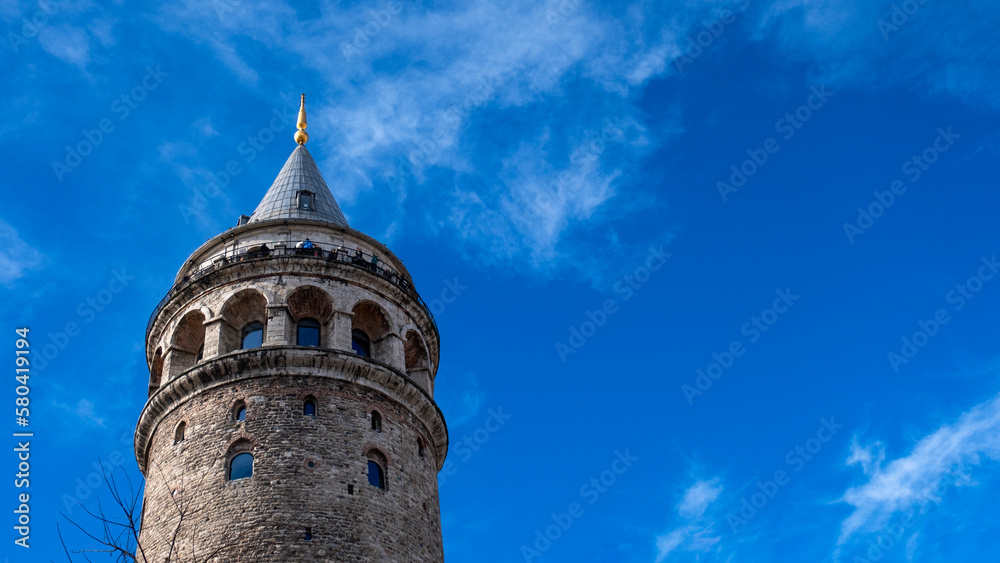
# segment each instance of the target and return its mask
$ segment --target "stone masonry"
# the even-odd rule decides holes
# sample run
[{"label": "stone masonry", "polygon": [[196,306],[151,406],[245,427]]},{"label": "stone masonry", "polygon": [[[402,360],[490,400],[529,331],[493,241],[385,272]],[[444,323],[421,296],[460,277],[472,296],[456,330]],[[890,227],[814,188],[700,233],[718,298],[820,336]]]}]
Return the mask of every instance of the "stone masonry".
[{"label": "stone masonry", "polygon": [[[379,242],[347,226],[280,212],[271,204],[267,220],[249,221],[204,243],[182,267],[171,290],[151,318],[146,343],[150,373],[149,396],[135,431],[135,453],[146,482],[137,560],[150,563],[200,561],[443,562],[437,479],[448,449],[447,427],[432,397],[439,358],[439,337],[432,315],[417,294],[404,264]],[[275,201],[296,201],[275,189],[328,190],[320,177],[315,185],[297,185],[290,166],[315,166],[301,144],[267,195]],[[315,320],[320,326],[319,346],[298,345],[298,326]],[[230,480],[230,465],[236,455],[252,454],[252,476]],[[352,349],[352,331],[362,331],[371,341],[369,356]],[[261,323],[263,345],[243,348],[242,335]],[[369,460],[384,472],[384,488],[369,484]],[[319,248],[307,252],[294,248],[307,237]]]}]

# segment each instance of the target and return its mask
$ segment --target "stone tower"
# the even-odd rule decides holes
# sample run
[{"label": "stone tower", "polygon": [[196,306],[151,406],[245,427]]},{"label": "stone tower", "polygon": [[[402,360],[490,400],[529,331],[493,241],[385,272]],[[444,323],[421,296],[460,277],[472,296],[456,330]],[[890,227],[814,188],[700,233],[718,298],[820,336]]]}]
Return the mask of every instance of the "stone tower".
[{"label": "stone tower", "polygon": [[446,421],[432,398],[439,357],[439,334],[431,312],[419,296],[403,263],[382,243],[350,227],[305,145],[308,139],[303,95],[295,140],[298,144],[253,214],[198,248],[181,268],[170,291],[153,312],[147,328],[146,347],[150,372],[149,397],[137,424],[134,443],[138,464],[146,479],[138,561],[300,562],[443,561],[437,479],[448,449]]}]

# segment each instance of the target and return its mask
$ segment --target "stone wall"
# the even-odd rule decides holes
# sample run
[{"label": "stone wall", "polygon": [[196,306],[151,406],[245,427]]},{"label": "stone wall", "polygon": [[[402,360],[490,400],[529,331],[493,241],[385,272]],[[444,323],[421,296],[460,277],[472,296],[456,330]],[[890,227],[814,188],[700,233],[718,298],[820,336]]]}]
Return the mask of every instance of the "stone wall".
[{"label": "stone wall", "polygon": [[[251,224],[228,231],[203,245],[182,268],[175,287],[152,319],[146,344],[150,365],[150,395],[135,430],[136,459],[146,478],[138,561],[277,562],[281,561],[382,562],[443,562],[436,474],[448,453],[447,427],[432,395],[439,354],[439,337],[431,314],[416,296],[367,269],[307,256],[277,256],[232,262],[190,280],[183,274],[233,245],[262,240],[309,238],[323,244],[356,244],[385,257],[392,267],[409,277],[401,262],[378,242],[356,231],[294,221]],[[315,319],[321,326],[320,347],[297,346],[296,323],[303,318]],[[229,480],[229,462],[236,454],[254,454],[252,477]],[[241,329],[252,321],[264,324],[262,347],[241,350]],[[351,351],[351,329],[363,327],[372,335],[372,356],[366,358]],[[386,474],[385,490],[368,484],[368,459],[382,460]],[[317,415],[304,415],[304,401],[315,400]],[[383,417],[380,433],[372,429],[372,411]],[[234,406],[246,405],[246,420],[235,420]],[[183,440],[176,439],[183,424]]]},{"label": "stone wall", "polygon": [[[435,461],[430,451],[419,454],[418,437],[428,442],[431,438],[408,408],[369,388],[324,377],[270,375],[236,382],[204,391],[178,407],[157,424],[147,456],[147,481],[141,541],[147,561],[164,561],[176,529],[177,561],[212,560],[231,562],[256,561],[443,561]],[[239,440],[249,440],[254,458],[252,478],[227,481],[227,452]],[[376,447],[388,460],[385,491],[368,485],[366,448]],[[316,417],[303,416],[303,401],[314,396],[318,407]],[[234,421],[232,411],[237,400],[247,404],[246,421]],[[372,431],[369,413],[373,407],[382,414],[382,432]],[[182,421],[186,424],[184,441],[174,444],[176,429]],[[311,540],[305,540],[306,527],[311,529]]]}]

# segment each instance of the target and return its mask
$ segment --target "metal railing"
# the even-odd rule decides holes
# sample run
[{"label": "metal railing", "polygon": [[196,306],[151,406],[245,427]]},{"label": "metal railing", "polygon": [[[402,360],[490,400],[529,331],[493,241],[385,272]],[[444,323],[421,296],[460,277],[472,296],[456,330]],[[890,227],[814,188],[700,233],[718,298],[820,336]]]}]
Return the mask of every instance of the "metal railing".
[{"label": "metal railing", "polygon": [[424,302],[408,279],[384,263],[377,255],[364,252],[361,248],[350,249],[344,246],[335,246],[328,250],[313,242],[313,248],[295,247],[287,247],[288,241],[271,241],[231,247],[201,263],[197,269],[191,271],[173,286],[154,309],[147,324],[146,342],[158,314],[164,306],[188,284],[210,273],[235,263],[281,257],[320,259],[369,271],[402,289],[424,307],[436,331],[438,327],[429,306]]}]

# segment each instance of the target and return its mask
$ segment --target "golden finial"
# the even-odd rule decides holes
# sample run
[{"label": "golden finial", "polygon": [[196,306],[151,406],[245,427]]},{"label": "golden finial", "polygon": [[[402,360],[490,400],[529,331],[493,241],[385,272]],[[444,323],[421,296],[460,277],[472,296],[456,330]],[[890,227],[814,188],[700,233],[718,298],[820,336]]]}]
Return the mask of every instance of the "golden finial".
[{"label": "golden finial", "polygon": [[304,92],[301,96],[300,108],[297,120],[297,127],[298,129],[294,135],[294,139],[298,144],[303,145],[308,141],[309,136],[305,130],[307,127],[307,122],[305,108],[305,95]]}]

